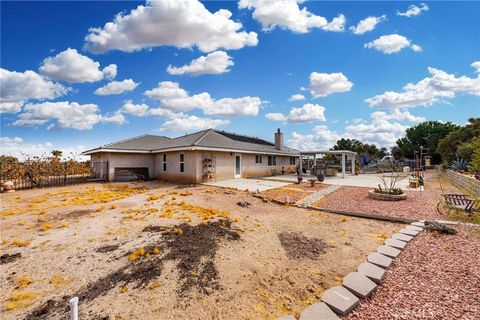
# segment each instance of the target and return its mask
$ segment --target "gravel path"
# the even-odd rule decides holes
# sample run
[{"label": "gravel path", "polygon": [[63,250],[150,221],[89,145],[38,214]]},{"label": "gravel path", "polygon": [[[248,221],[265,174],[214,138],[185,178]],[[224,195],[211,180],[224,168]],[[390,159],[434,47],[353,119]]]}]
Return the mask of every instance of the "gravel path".
[{"label": "gravel path", "polygon": [[413,240],[387,271],[384,280],[375,293],[369,298],[361,302],[360,306],[343,319],[458,319],[467,320],[479,319],[480,311],[480,270],[478,253],[480,249],[480,233],[478,228],[470,228],[463,226],[454,226],[460,232],[455,236],[442,235],[431,232],[424,232]]},{"label": "gravel path", "polygon": [[318,201],[327,195],[341,188],[341,186],[335,185],[331,185],[323,189],[318,192],[316,192],[309,196],[298,201],[297,200],[297,204],[302,205],[310,205],[313,203]]}]

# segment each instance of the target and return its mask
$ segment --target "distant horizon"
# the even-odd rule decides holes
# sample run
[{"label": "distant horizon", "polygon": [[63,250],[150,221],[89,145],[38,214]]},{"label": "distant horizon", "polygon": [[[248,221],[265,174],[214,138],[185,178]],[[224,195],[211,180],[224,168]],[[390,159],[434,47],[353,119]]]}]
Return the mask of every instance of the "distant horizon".
[{"label": "distant horizon", "polygon": [[56,148],[66,154],[77,153],[109,143],[145,134],[174,137],[211,128],[271,141],[278,127],[284,132],[285,145],[299,150],[331,148],[342,137],[390,148],[404,135],[406,129],[424,121],[441,121],[464,125],[470,117],[480,117],[480,2],[420,2],[414,1],[368,2],[288,1],[283,4],[253,0],[200,2],[196,0],[166,1],[151,2],[31,2],[1,1],[1,12],[1,153],[15,156],[48,154]]}]

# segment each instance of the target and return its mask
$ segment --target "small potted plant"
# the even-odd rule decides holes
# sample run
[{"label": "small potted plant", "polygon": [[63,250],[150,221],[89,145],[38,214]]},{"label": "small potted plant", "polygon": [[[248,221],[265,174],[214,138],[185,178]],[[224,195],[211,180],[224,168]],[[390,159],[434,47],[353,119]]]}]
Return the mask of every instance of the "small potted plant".
[{"label": "small potted plant", "polygon": [[325,175],[323,173],[319,173],[318,175],[317,173],[317,177],[316,175],[318,181],[321,182],[323,182],[325,178]]},{"label": "small potted plant", "polygon": [[297,177],[298,183],[301,183],[303,181],[303,177],[299,175]]}]

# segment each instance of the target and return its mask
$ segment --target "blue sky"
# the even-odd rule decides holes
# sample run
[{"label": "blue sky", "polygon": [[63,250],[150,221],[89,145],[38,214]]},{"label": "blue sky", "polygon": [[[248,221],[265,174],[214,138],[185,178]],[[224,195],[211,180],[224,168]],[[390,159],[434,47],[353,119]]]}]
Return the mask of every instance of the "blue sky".
[{"label": "blue sky", "polygon": [[[275,128],[281,128],[289,145],[298,148],[328,149],[341,136],[390,147],[406,128],[424,120],[441,120],[464,124],[468,118],[480,116],[480,2],[334,2],[285,0],[281,3],[256,0],[199,2],[195,0],[165,1],[153,3],[137,2],[1,2],[1,120],[2,152],[18,155],[21,151],[32,154],[43,153],[55,148],[75,152],[117,140],[143,134],[175,136],[211,127],[272,140]],[[290,101],[293,94],[299,99]],[[122,11],[123,17],[115,18]]]}]

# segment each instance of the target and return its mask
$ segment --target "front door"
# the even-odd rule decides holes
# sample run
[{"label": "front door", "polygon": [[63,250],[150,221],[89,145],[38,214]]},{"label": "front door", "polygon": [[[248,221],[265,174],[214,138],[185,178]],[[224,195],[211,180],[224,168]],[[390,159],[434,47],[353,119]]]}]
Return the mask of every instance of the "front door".
[{"label": "front door", "polygon": [[235,155],[235,166],[234,177],[236,178],[240,178],[241,176],[241,159],[240,155]]}]

